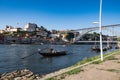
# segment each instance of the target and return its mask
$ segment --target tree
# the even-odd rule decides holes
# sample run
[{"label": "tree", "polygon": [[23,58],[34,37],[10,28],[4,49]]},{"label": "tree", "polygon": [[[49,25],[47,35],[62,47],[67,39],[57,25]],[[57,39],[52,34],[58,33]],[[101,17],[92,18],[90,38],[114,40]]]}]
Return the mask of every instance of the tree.
[{"label": "tree", "polygon": [[120,41],[120,37],[118,37],[117,40]]},{"label": "tree", "polygon": [[74,37],[74,33],[67,33],[66,38],[67,40],[71,41]]},{"label": "tree", "polygon": [[47,32],[47,29],[45,27],[41,26],[41,29]]}]

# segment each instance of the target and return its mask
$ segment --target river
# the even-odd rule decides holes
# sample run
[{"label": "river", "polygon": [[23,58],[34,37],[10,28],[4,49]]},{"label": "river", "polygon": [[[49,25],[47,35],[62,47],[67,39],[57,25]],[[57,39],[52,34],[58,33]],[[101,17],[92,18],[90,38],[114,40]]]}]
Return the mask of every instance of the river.
[{"label": "river", "polygon": [[[48,73],[64,68],[68,67],[78,62],[79,61],[89,57],[95,56],[100,54],[95,52],[94,52],[90,50],[90,49],[92,45],[71,45],[67,46],[59,45],[52,45],[52,47],[53,47],[57,50],[66,50],[68,54],[64,56],[54,57],[49,58],[41,56],[37,51],[39,48],[42,49],[48,46],[49,45],[23,45],[17,44],[19,45],[0,45],[0,72],[1,74],[6,72],[10,72],[16,70],[18,70],[26,68],[37,74],[44,74]],[[33,54],[34,52],[35,54],[27,58],[23,59],[20,59],[31,54]]]}]

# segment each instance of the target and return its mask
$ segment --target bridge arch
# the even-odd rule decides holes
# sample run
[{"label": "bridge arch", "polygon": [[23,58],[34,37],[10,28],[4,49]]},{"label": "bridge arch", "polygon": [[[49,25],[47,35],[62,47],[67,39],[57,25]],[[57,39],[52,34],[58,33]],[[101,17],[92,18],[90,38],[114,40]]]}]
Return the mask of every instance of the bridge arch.
[{"label": "bridge arch", "polygon": [[[79,35],[77,36],[75,35],[74,43],[75,42],[79,40],[86,34],[93,31],[99,30],[99,27],[93,27],[91,28],[87,28],[74,30],[70,31],[72,32],[79,32]],[[116,36],[120,36],[119,33],[120,35],[120,32],[119,32],[116,30],[112,28],[119,27],[120,27],[120,24],[115,24],[117,25],[112,25],[102,26],[102,29],[105,30],[106,30],[112,33],[114,32],[114,37],[116,34]]]}]

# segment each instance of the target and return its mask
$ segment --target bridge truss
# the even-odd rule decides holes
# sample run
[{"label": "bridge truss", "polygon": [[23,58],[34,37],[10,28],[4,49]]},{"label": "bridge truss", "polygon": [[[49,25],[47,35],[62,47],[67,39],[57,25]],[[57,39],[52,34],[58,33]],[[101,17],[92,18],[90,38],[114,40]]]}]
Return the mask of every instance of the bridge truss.
[{"label": "bridge truss", "polygon": [[[120,24],[113,24],[115,25],[110,25],[102,26],[102,32],[106,31],[107,32],[112,34],[112,36],[115,36],[120,37],[120,31],[119,27],[120,29]],[[74,42],[78,41],[79,40],[86,34],[90,32],[92,32],[100,29],[98,28],[100,27],[93,27],[89,28],[86,28],[73,30],[69,31],[70,32],[74,32],[72,33],[79,32],[79,35],[75,36]],[[119,31],[118,32],[118,30],[119,30]]]}]

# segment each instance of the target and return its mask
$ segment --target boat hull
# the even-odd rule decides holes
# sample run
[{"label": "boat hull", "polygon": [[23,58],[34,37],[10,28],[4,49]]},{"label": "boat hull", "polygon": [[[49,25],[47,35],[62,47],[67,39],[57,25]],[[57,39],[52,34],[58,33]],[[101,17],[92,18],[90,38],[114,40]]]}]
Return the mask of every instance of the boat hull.
[{"label": "boat hull", "polygon": [[[101,51],[100,48],[91,48],[92,51],[95,51],[100,52]],[[105,51],[109,50],[106,48],[101,49],[104,51]]]},{"label": "boat hull", "polygon": [[39,52],[40,55],[48,57],[61,56],[68,54],[65,52],[67,51],[61,51],[59,52],[55,52],[47,53],[43,53]]}]

